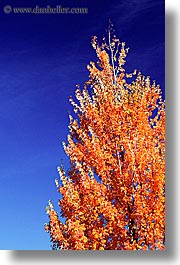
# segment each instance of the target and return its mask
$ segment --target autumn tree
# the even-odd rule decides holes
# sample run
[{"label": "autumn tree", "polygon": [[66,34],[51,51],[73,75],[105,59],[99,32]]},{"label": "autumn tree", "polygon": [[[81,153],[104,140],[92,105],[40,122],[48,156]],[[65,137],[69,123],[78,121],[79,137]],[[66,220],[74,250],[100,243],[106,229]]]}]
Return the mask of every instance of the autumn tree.
[{"label": "autumn tree", "polygon": [[56,180],[56,186],[61,195],[59,202],[60,210],[59,216],[50,200],[46,209],[50,221],[45,225],[45,229],[50,235],[53,249],[78,250],[160,250],[165,248],[165,105],[159,85],[150,81],[150,77],[144,77],[141,73],[136,71],[132,74],[127,74],[124,67],[128,50],[123,43],[114,35],[109,27],[107,41],[104,37],[102,44],[98,43],[97,37],[93,37],[92,45],[96,52],[98,63],[91,62],[87,67],[89,71],[89,79],[81,90],[79,84],[75,93],[76,99],[70,98],[70,102],[74,107],[77,119],[70,116],[68,143],[63,143],[64,149],[70,160],[70,169],[66,172],[62,165],[58,169],[61,180]]}]

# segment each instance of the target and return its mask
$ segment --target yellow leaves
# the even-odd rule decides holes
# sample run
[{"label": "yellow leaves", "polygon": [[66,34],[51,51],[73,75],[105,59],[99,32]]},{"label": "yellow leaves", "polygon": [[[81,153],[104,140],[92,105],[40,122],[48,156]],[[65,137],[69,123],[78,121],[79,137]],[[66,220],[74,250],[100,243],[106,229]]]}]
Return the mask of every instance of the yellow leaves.
[{"label": "yellow leaves", "polygon": [[113,221],[115,220],[114,215],[111,215],[110,220]]},{"label": "yellow leaves", "polygon": [[46,213],[50,215],[52,213],[50,212],[54,210],[54,209],[53,205],[49,199],[48,204],[48,206],[46,208]]},{"label": "yellow leaves", "polygon": [[93,36],[91,43],[93,48],[96,49],[97,49],[97,44],[98,46],[97,41],[97,37],[95,36]]},{"label": "yellow leaves", "polygon": [[100,247],[99,250],[104,250],[104,247]]},{"label": "yellow leaves", "polygon": [[97,250],[97,242],[94,242],[92,248],[92,250]]},{"label": "yellow leaves", "polygon": [[[53,242],[58,242],[60,249],[92,249],[97,250],[112,249],[147,250],[149,245],[155,248],[156,241],[158,249],[162,249],[165,223],[165,198],[164,194],[165,178],[165,106],[163,102],[157,105],[157,101],[162,102],[160,95],[160,89],[154,82],[152,86],[149,77],[143,77],[139,71],[135,81],[126,83],[126,78],[130,78],[137,73],[127,74],[124,68],[125,60],[128,51],[123,42],[119,48],[119,41],[112,40],[109,44],[99,45],[95,36],[91,42],[97,53],[99,62],[98,66],[92,61],[88,66],[90,76],[82,91],[78,85],[76,92],[77,103],[70,97],[70,101],[78,113],[77,121],[70,115],[70,120],[68,140],[68,144],[63,144],[66,153],[70,159],[70,169],[66,173],[62,167],[58,168],[62,184],[56,181],[56,185],[63,196],[60,201],[61,213],[65,219],[64,224],[61,223],[51,203],[46,209],[51,222],[45,226],[45,230],[50,233]],[[112,61],[116,66],[115,76],[116,84],[112,82],[113,72]],[[157,109],[157,115],[154,115],[154,109]]]},{"label": "yellow leaves", "polygon": [[99,236],[96,232],[96,234],[94,234],[94,238],[97,239],[99,238]]}]

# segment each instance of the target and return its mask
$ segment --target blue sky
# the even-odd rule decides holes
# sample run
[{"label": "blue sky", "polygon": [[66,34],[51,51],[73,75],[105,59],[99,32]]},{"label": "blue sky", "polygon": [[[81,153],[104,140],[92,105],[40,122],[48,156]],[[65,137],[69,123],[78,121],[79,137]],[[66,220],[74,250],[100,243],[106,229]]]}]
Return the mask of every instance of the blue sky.
[{"label": "blue sky", "polygon": [[[88,79],[88,72],[86,66],[89,62],[96,59],[94,51],[91,46],[91,36],[96,35],[100,40],[104,35],[110,18],[116,31],[116,35],[130,47],[127,63],[127,69],[131,72],[135,67],[145,75],[149,75],[161,85],[164,94],[165,89],[164,66],[164,1],[148,0],[128,0],[97,1],[91,0],[33,1],[9,1],[1,1],[0,8],[0,151],[0,199],[1,203],[0,222],[1,231],[0,240],[0,249],[50,250],[49,236],[44,231],[43,224],[48,221],[45,209],[47,203],[50,198],[57,208],[58,196],[53,179],[58,178],[57,168],[61,159],[68,168],[68,159],[64,153],[61,143],[67,139],[68,127],[68,111],[73,111],[67,97],[74,94],[76,83],[82,84]],[[8,4],[14,7],[34,7],[38,5],[42,7],[60,5],[64,7],[88,7],[88,14],[64,15],[4,14],[3,7]]]}]

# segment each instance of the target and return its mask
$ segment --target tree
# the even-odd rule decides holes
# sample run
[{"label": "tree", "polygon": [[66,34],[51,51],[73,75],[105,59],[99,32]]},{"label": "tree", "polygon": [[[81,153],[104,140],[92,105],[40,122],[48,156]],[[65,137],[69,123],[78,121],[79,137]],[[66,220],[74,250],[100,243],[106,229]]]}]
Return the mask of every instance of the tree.
[{"label": "tree", "polygon": [[124,67],[128,51],[125,47],[125,43],[113,36],[111,24],[108,30],[108,41],[104,38],[102,44],[98,43],[97,37],[93,37],[92,45],[96,52],[98,59],[98,63],[91,62],[87,67],[89,71],[89,79],[84,85],[82,92],[79,85],[75,93],[77,101],[70,97],[70,101],[78,118],[70,117],[68,144],[63,143],[64,149],[70,160],[70,169],[66,172],[62,166],[59,167],[60,181],[56,180],[57,189],[63,197],[59,200],[60,212],[60,218],[50,200],[46,210],[50,221],[45,225],[45,229],[50,235],[53,249],[80,250],[153,250],[165,248],[165,105],[159,85],[150,81],[150,77],[144,77],[141,73],[136,71],[132,74],[127,74]]}]

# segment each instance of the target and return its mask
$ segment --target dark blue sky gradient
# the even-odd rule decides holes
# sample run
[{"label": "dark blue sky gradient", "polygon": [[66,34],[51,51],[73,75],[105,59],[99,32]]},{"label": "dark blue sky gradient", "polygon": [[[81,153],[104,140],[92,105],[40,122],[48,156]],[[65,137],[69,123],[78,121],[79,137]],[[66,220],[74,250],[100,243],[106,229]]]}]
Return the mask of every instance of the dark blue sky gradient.
[{"label": "dark blue sky gradient", "polygon": [[[164,66],[164,1],[160,0],[126,0],[96,1],[92,0],[60,1],[13,1],[9,0],[0,2],[0,151],[0,198],[1,202],[0,223],[1,230],[0,241],[0,249],[50,249],[49,235],[44,232],[43,224],[48,221],[45,211],[46,204],[51,198],[57,208],[58,196],[54,182],[54,180],[58,175],[56,169],[62,159],[68,169],[68,159],[64,153],[61,142],[67,139],[68,127],[68,111],[73,111],[67,97],[74,94],[76,83],[83,85],[88,78],[87,64],[91,61],[96,60],[95,53],[91,45],[91,36],[96,35],[100,40],[104,35],[110,17],[116,31],[116,35],[130,47],[127,63],[127,68],[131,73],[135,67],[145,75],[149,75],[161,85],[164,94],[165,89]],[[20,14],[4,14],[3,7],[8,4],[17,7],[34,7],[38,5],[42,7],[60,5],[64,7],[85,7],[89,8],[89,13],[84,15],[80,14],[69,15],[57,14],[46,15]]]}]

